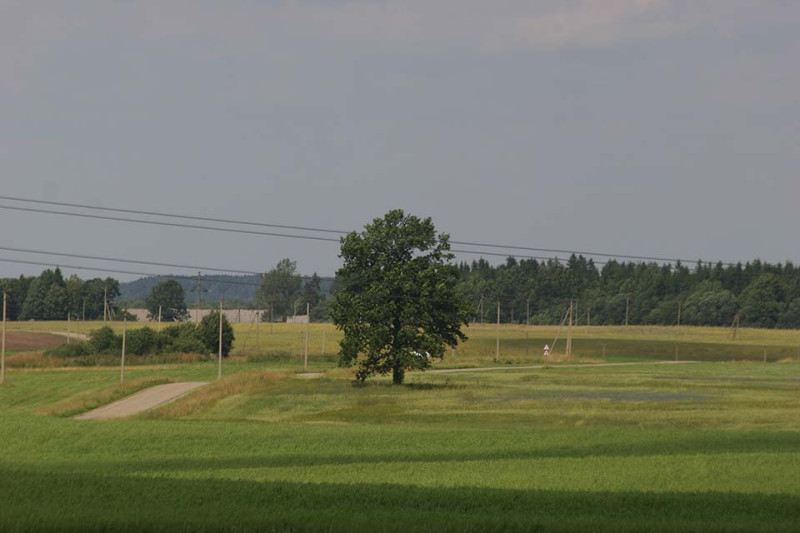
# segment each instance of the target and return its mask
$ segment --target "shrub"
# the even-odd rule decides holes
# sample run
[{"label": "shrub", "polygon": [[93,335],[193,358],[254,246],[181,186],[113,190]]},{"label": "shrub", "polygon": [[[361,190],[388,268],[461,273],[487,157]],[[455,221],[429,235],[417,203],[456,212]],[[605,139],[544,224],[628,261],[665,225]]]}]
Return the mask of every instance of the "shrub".
[{"label": "shrub", "polygon": [[122,338],[114,333],[114,332],[109,326],[105,326],[90,332],[90,340],[89,342],[95,353],[108,353],[117,351],[121,349]]},{"label": "shrub", "polygon": [[206,353],[207,351],[200,338],[198,328],[193,323],[183,323],[170,326],[161,331],[162,350],[166,352],[193,353]]},{"label": "shrub", "polygon": [[135,355],[145,355],[159,352],[162,343],[160,337],[155,331],[148,327],[144,327],[139,329],[133,330],[127,333],[126,342],[126,352]]},{"label": "shrub", "polygon": [[51,349],[45,351],[45,355],[49,356],[64,357],[64,358],[71,357],[82,357],[93,353],[93,349],[89,342],[83,341],[74,342],[66,343]]},{"label": "shrub", "polygon": [[[203,318],[197,329],[198,329],[199,337],[206,350],[211,353],[217,353],[219,345],[219,336],[220,312],[212,312]],[[222,353],[223,357],[227,357],[231,349],[234,338],[233,328],[227,319],[223,314],[222,321]]]}]

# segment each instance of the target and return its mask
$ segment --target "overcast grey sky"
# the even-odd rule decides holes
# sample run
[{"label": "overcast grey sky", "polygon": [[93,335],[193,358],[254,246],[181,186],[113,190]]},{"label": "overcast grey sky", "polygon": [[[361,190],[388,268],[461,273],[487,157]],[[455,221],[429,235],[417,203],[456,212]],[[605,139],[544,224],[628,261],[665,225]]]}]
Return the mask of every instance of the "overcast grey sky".
[{"label": "overcast grey sky", "polygon": [[[433,218],[438,228],[458,240],[720,260],[800,261],[798,242],[800,87],[800,2],[793,0],[555,0],[255,1],[96,1],[38,2],[0,1],[0,157],[3,195],[352,230],[393,208]],[[0,210],[0,245],[265,271],[283,257],[296,259],[301,273],[333,274],[339,263],[335,244],[94,221]],[[43,268],[0,263],[0,276],[37,273]],[[36,256],[0,251],[0,258],[44,260]],[[86,265],[87,261],[50,258],[54,263]]]}]

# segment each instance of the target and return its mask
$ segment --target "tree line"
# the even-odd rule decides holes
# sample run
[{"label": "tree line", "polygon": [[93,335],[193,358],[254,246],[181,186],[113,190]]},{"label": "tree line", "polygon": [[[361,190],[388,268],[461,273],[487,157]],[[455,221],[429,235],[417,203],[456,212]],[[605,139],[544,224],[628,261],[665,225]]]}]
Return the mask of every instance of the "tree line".
[{"label": "tree line", "polygon": [[774,264],[758,261],[732,265],[715,264],[699,262],[691,267],[679,263],[672,265],[610,261],[600,267],[590,259],[573,255],[566,261],[517,260],[509,257],[504,264],[493,266],[483,259],[459,265],[460,278],[459,289],[466,299],[474,305],[474,321],[495,321],[497,301],[501,303],[501,322],[557,324],[563,319],[570,302],[574,302],[575,318],[585,325],[587,320],[596,325],[620,325],[626,323],[637,325],[676,325],[721,326],[731,325],[737,317],[742,326],[769,328],[800,328],[800,268],[791,263]]},{"label": "tree line", "polygon": [[[699,262],[693,266],[610,261],[601,266],[582,256],[571,256],[568,261],[507,258],[504,264],[494,265],[483,259],[458,264],[457,289],[473,310],[469,319],[475,322],[493,322],[496,318],[496,304],[500,301],[501,323],[560,324],[571,300],[574,304],[576,322],[598,325],[622,325],[626,321],[632,325],[689,325],[730,326],[736,317],[742,326],[770,328],[800,328],[800,268],[791,263],[775,264],[758,261],[732,265]],[[102,320],[104,296],[108,299],[110,311],[117,317],[121,316],[117,302],[120,292],[120,282],[112,278],[83,280],[74,275],[66,279],[58,268],[46,270],[39,275],[0,279],[0,290],[8,293],[8,320],[66,320],[68,312],[73,319]],[[263,275],[252,306],[266,311],[264,319],[280,320],[284,317],[303,313],[310,303],[313,320],[327,320],[329,304],[316,273],[305,280],[297,274],[295,261],[284,259]],[[146,303],[154,318],[161,304],[164,321],[186,319],[185,293],[176,283],[162,284],[152,291]],[[176,316],[167,316],[167,308],[176,309]],[[334,280],[332,293],[339,284]]]},{"label": "tree line", "polygon": [[67,320],[68,315],[73,319],[97,320],[104,318],[104,301],[108,300],[109,314],[120,316],[115,303],[120,293],[119,281],[109,277],[104,279],[98,278],[83,280],[75,275],[65,279],[60,269],[44,270],[39,276],[21,276],[17,278],[0,278],[0,291],[7,293],[7,320]]}]

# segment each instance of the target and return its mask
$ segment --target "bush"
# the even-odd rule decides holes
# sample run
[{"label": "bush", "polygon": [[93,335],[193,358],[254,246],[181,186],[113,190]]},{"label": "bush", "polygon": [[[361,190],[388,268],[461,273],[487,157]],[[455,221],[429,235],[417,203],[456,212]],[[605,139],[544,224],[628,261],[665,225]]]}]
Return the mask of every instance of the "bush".
[{"label": "bush", "polygon": [[167,352],[190,353],[208,353],[200,338],[197,327],[191,323],[184,323],[169,326],[161,332],[163,351]]},{"label": "bush", "polygon": [[[201,341],[206,350],[210,353],[217,353],[219,345],[219,334],[220,312],[212,312],[203,318],[197,329]],[[223,315],[222,340],[222,353],[223,357],[227,357],[231,349],[234,338],[234,334],[232,326]]]},{"label": "bush", "polygon": [[106,353],[115,352],[121,350],[122,337],[115,334],[113,330],[108,326],[104,326],[90,333],[90,345],[95,353]]},{"label": "bush", "polygon": [[45,355],[68,358],[85,356],[93,353],[93,349],[89,342],[83,341],[74,342],[66,343],[51,349],[45,351]]},{"label": "bush", "polygon": [[144,327],[139,329],[133,330],[127,333],[126,340],[126,352],[135,355],[145,355],[160,352],[161,344],[161,337],[155,331],[148,327]]}]

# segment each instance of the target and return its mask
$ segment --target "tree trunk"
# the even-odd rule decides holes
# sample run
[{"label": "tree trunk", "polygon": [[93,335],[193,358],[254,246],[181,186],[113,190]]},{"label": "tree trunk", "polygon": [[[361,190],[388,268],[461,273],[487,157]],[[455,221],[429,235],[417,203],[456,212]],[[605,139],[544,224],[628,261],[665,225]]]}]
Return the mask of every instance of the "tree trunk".
[{"label": "tree trunk", "polygon": [[404,379],[405,371],[404,367],[399,362],[395,362],[393,369],[393,375],[392,373],[393,380],[393,384],[397,385],[402,384]]}]

